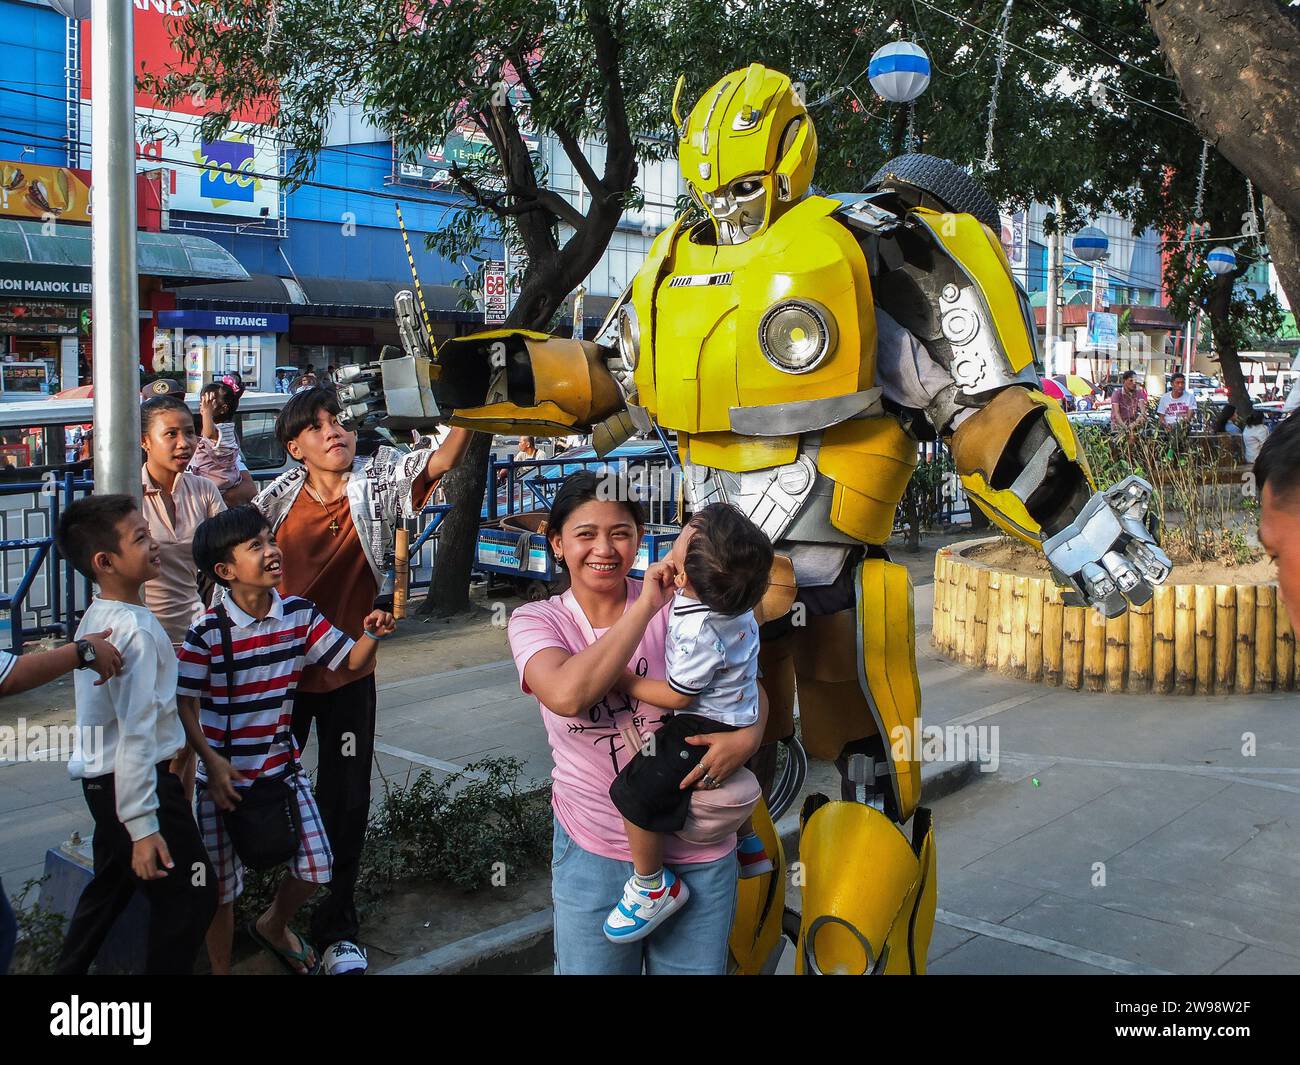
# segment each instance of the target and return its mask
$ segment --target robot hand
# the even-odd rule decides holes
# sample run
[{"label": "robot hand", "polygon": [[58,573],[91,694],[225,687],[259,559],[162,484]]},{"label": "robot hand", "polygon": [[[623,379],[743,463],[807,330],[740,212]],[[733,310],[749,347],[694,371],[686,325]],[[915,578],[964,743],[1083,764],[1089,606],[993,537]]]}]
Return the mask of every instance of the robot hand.
[{"label": "robot hand", "polygon": [[333,376],[341,410],[339,420],[348,430],[380,425],[396,430],[409,429],[427,431],[441,420],[440,410],[432,392],[432,379],[436,372],[430,359],[403,353],[393,346],[384,346],[379,362],[341,367]]},{"label": "robot hand", "polygon": [[1105,492],[1097,492],[1090,498],[1073,522],[1042,543],[1044,552],[1059,583],[1070,588],[1065,597],[1067,605],[1098,605],[1107,617],[1117,617],[1131,605],[1140,605],[1151,599],[1154,585],[1164,582],[1172,566],[1143,523],[1153,487],[1137,476],[1129,476]]},{"label": "robot hand", "polygon": [[395,298],[396,319],[404,351],[392,346],[384,346],[379,362],[341,367],[333,376],[341,409],[340,421],[346,428],[355,429],[381,424],[392,429],[428,430],[442,418],[433,393],[433,383],[437,377],[432,344],[421,322],[413,293],[404,289]]}]

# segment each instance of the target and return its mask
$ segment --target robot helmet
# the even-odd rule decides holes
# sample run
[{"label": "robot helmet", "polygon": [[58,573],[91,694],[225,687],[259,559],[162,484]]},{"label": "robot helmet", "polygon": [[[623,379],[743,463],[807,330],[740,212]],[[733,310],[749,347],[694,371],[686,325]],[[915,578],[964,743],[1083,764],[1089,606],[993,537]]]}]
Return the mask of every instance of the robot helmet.
[{"label": "robot helmet", "polygon": [[756,63],[727,75],[707,90],[683,121],[677,110],[684,79],[679,80],[673,103],[673,115],[678,127],[680,166],[693,198],[715,221],[721,243],[740,243],[759,232],[805,195],[811,182],[817,155],[816,132],[801,95],[786,75]]}]

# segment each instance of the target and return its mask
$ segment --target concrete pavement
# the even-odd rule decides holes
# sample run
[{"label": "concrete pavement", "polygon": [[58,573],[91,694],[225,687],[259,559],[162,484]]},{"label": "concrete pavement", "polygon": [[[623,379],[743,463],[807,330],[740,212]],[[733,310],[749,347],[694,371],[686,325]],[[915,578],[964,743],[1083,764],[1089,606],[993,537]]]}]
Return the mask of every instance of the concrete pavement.
[{"label": "concrete pavement", "polygon": [[[981,755],[998,769],[977,775],[968,787],[933,804],[938,834],[940,914],[930,954],[931,973],[1300,972],[1300,734],[1296,694],[1210,698],[1167,698],[1060,691],[957,667],[929,648],[929,588],[917,588],[918,641],[926,724],[980,729]],[[402,783],[423,768],[445,775],[480,757],[513,755],[524,761],[526,777],[543,778],[551,764],[535,702],[520,693],[512,664],[504,661],[381,685],[375,783]],[[60,763],[0,764],[0,874],[10,892],[41,871],[45,849],[90,826],[79,792]]]}]

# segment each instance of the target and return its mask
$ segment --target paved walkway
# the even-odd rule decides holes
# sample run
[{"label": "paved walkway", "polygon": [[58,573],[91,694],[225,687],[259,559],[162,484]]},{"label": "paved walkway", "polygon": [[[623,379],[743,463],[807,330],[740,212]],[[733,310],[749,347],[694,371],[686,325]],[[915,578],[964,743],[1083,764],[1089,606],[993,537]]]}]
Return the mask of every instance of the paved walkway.
[{"label": "paved walkway", "polygon": [[[929,956],[933,973],[1300,972],[1300,696],[1284,693],[1270,696],[1174,699],[1061,691],[960,668],[937,656],[929,647],[929,588],[919,587],[916,599],[926,724],[985,728],[985,755],[997,754],[997,772],[980,773],[965,790],[935,803],[939,860],[939,921]],[[524,761],[526,777],[543,778],[551,763],[534,701],[520,693],[512,664],[500,662],[380,686],[375,795],[427,768],[442,777],[481,757],[513,755]],[[45,849],[91,827],[79,791],[58,763],[0,764],[0,874],[9,892],[41,873]],[[1251,735],[1257,754],[1242,755]]]}]

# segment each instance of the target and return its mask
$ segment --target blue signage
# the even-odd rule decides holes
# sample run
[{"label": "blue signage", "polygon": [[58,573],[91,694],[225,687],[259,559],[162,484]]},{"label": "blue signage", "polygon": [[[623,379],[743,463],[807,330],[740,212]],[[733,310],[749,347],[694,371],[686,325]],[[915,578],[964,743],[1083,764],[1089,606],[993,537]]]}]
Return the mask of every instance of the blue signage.
[{"label": "blue signage", "polygon": [[289,316],[285,314],[266,314],[234,310],[230,311],[159,311],[155,313],[158,327],[181,329],[192,332],[212,334],[247,333],[281,333],[289,331]]}]

